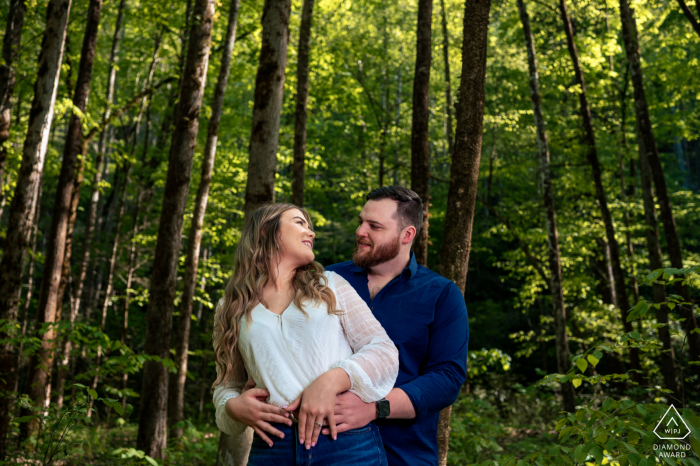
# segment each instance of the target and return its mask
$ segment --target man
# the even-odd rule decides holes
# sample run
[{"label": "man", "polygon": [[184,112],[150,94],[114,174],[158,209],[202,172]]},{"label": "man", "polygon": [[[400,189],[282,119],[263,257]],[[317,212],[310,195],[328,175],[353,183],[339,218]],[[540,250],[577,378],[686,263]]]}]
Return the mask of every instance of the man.
[{"label": "man", "polygon": [[[417,264],[411,246],[422,224],[423,208],[420,196],[406,188],[391,186],[376,189],[371,192],[359,217],[353,260],[327,267],[345,278],[365,301],[398,348],[400,368],[396,384],[385,400],[368,404],[352,393],[346,392],[337,397],[335,419],[339,432],[361,427],[373,420],[379,427],[390,466],[438,465],[437,429],[440,410],[454,403],[465,380],[468,338],[468,318],[464,299],[458,287],[452,282]],[[328,435],[328,428],[321,433]]]}]

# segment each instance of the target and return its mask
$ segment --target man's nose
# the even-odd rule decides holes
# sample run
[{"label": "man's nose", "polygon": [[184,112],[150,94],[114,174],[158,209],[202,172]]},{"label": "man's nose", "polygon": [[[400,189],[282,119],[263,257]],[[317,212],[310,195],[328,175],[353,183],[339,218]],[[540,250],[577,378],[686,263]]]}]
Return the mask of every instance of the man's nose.
[{"label": "man's nose", "polygon": [[362,225],[359,225],[356,231],[356,235],[362,237],[366,237],[367,235],[368,230],[365,224],[360,224]]}]

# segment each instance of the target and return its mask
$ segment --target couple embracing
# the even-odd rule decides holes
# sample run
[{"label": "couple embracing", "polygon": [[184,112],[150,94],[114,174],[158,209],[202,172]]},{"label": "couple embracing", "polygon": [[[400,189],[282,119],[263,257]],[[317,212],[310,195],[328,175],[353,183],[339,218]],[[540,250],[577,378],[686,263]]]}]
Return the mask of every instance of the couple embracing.
[{"label": "couple embracing", "polygon": [[469,322],[463,297],[456,284],[417,264],[411,246],[422,224],[423,208],[419,195],[403,187],[382,187],[370,193],[359,217],[353,260],[326,267],[314,261],[313,246],[315,235],[308,213],[292,204],[273,204],[259,208],[245,224],[235,259],[233,274],[215,315],[214,343],[217,372],[214,395],[217,426],[228,435],[238,436],[249,426],[255,431],[248,464],[280,466],[307,464],[354,466],[438,465],[437,429],[440,410],[454,403],[465,380]]}]

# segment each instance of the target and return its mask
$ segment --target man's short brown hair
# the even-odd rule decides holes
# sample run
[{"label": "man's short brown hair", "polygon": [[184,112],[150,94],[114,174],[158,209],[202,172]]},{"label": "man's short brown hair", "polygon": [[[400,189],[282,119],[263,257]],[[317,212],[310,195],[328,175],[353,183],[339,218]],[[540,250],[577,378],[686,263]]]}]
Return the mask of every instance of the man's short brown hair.
[{"label": "man's short brown hair", "polygon": [[416,236],[418,236],[423,220],[423,204],[418,194],[410,189],[398,186],[387,186],[374,189],[368,194],[366,199],[376,201],[385,199],[389,199],[397,201],[397,209],[395,217],[398,221],[401,230],[410,225],[416,229]]}]

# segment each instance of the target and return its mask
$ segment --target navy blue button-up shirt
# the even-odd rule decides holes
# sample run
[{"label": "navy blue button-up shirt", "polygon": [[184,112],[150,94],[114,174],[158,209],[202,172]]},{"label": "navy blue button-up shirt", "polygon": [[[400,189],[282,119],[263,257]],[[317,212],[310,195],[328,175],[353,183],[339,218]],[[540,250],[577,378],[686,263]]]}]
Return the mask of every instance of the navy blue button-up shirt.
[{"label": "navy blue button-up shirt", "polygon": [[390,466],[415,465],[438,465],[437,429],[440,410],[450,405],[455,401],[466,378],[466,370],[468,339],[468,317],[463,295],[454,283],[424,267],[417,264],[412,251],[410,262],[403,272],[392,280],[371,300],[368,285],[367,270],[358,267],[351,261],[331,265],[326,269],[336,272],[346,279],[365,301],[399,350],[399,372],[395,387],[403,390],[412,402],[417,416],[413,419],[388,419],[375,421],[379,427]]}]

